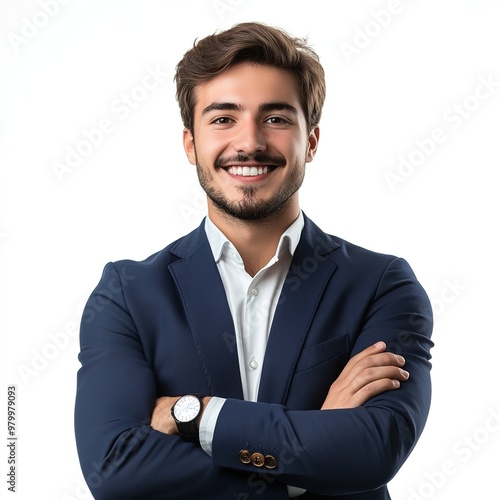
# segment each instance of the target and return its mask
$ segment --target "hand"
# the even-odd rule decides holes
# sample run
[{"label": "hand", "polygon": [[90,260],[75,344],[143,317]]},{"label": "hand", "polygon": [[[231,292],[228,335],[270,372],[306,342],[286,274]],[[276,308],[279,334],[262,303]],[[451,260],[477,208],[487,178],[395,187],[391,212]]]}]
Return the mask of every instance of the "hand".
[{"label": "hand", "polygon": [[400,388],[400,382],[409,379],[409,373],[401,368],[405,363],[404,357],[383,351],[387,348],[384,342],[378,342],[351,358],[339,376],[331,386],[321,409],[355,408],[362,405],[370,399],[383,392]]},{"label": "hand", "polygon": [[171,408],[180,396],[176,397],[161,397],[156,400],[151,419],[151,427],[156,430],[172,435],[179,434],[176,424],[171,414]]}]

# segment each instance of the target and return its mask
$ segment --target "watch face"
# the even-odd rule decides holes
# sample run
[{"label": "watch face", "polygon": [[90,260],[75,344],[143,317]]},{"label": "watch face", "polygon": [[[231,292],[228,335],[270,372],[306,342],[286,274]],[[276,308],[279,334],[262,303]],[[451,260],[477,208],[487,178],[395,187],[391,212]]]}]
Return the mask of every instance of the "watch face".
[{"label": "watch face", "polygon": [[186,395],[181,397],[175,404],[174,409],[174,414],[177,419],[181,422],[189,422],[197,418],[200,412],[201,406],[200,400],[195,396],[190,395]]}]

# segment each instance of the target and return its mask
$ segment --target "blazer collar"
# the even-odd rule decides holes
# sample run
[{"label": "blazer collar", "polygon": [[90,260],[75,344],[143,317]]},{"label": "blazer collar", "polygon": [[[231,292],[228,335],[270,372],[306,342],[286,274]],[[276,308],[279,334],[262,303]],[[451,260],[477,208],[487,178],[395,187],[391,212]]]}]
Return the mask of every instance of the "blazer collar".
[{"label": "blazer collar", "polygon": [[301,239],[295,253],[286,279],[280,297],[269,336],[260,384],[258,400],[272,403],[285,404],[295,367],[322,295],[337,266],[329,255],[340,246],[333,238],[322,231],[309,219],[305,216],[305,224]]},{"label": "blazer collar", "polygon": [[[275,257],[277,257],[284,251],[288,251],[293,255],[300,240],[304,223],[304,216],[301,210],[299,216],[281,236],[277,246]],[[226,251],[228,246],[237,252],[236,249],[224,234],[211,220],[208,216],[205,219],[205,229],[210,246],[216,262],[218,263],[222,255]]]},{"label": "blazer collar", "polygon": [[211,396],[216,396],[243,399],[236,344],[236,339],[233,322],[222,282],[202,223],[197,229],[173,245],[171,252],[181,258],[170,264],[169,269],[177,285],[199,358],[203,366]]},{"label": "blazer collar", "polygon": [[[239,399],[243,398],[237,353],[234,327],[223,285],[206,234],[203,221],[198,228],[172,245],[170,251],[181,258],[171,263],[169,268],[179,290],[199,357],[203,365],[212,395]],[[265,356],[258,400],[284,404],[297,361],[321,296],[336,267],[329,255],[340,246],[332,237],[324,233],[304,214],[304,228],[281,293],[271,329]]]}]

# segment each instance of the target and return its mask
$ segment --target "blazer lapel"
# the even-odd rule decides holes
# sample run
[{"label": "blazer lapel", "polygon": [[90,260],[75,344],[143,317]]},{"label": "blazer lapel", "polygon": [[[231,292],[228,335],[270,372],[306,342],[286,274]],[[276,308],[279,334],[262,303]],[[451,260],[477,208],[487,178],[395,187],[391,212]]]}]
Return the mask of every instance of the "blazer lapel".
[{"label": "blazer lapel", "polygon": [[203,222],[199,228],[181,240],[171,251],[182,258],[169,266],[170,271],[178,287],[199,357],[202,363],[212,395],[216,396],[243,399],[234,326],[223,285],[207,239]]},{"label": "blazer lapel", "polygon": [[336,264],[328,260],[329,254],[339,246],[332,238],[324,233],[306,217],[305,224],[300,242],[296,249],[285,283],[283,287],[273,321],[267,346],[261,379],[258,400],[271,403],[285,404],[290,384],[300,352],[308,332],[318,304],[326,286],[336,268]]}]

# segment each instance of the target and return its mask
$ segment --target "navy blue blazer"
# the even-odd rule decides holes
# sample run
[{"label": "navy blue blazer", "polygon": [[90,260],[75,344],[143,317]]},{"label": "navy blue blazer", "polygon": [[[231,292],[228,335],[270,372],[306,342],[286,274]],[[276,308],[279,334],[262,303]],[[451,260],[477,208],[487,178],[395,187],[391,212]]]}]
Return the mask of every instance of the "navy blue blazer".
[{"label": "navy blue blazer", "polygon": [[[429,300],[408,264],[400,258],[372,252],[324,233],[308,217],[283,288],[271,329],[262,372],[258,402],[243,401],[234,329],[224,290],[203,225],[142,262],[126,260],[108,264],[83,313],[75,417],[76,439],[83,474],[96,500],[233,499],[288,499],[286,484],[308,489],[302,499],[330,498],[349,500],[390,499],[386,484],[400,468],[419,439],[427,417],[431,400],[430,365],[432,314]],[[390,351],[403,354],[410,377],[398,390],[385,392],[356,409],[319,410],[331,385],[351,357],[379,340],[385,341]],[[149,424],[156,397],[190,393],[227,397],[216,424],[211,458],[197,445],[152,429]],[[241,450],[273,455],[278,461],[274,470],[240,462]]]}]

